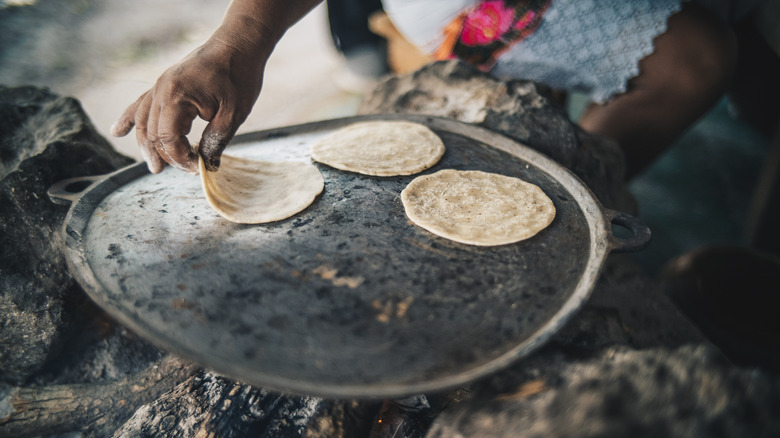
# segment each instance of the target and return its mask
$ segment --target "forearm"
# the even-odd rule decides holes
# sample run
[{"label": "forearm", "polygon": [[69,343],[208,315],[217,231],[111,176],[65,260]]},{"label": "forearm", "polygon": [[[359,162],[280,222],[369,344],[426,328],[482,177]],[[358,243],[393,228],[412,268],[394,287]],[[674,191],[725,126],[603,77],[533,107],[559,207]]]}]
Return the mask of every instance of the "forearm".
[{"label": "forearm", "polygon": [[246,56],[257,56],[264,61],[270,54],[277,43],[286,31],[290,27],[318,4],[322,0],[232,0],[219,27],[209,40],[229,46]]}]

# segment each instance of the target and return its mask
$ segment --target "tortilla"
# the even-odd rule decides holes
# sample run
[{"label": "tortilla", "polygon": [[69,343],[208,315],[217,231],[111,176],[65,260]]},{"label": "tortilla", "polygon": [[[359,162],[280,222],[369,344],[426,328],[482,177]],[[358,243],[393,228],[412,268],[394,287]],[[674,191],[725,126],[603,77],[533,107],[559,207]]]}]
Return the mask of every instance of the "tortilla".
[{"label": "tortilla", "polygon": [[530,238],[548,226],[555,217],[555,208],[549,197],[537,186],[517,178],[479,171],[463,171],[447,169],[435,173],[417,177],[402,191],[401,198],[406,214],[413,223],[434,234],[461,243],[480,246],[491,246],[509,244]]},{"label": "tortilla", "polygon": [[404,121],[370,121],[356,123],[338,130],[328,135],[315,144],[310,151],[312,159],[337,169],[375,176],[388,176],[411,175],[429,168],[440,160],[445,151],[444,142],[429,128],[422,124]]},{"label": "tortilla", "polygon": [[266,223],[288,218],[306,209],[324,189],[324,180],[319,171],[313,164],[301,162],[271,162],[235,157],[222,154],[220,169],[216,172],[207,172],[202,157],[199,162],[200,173],[204,193],[210,205],[223,217],[233,222],[251,224]]}]

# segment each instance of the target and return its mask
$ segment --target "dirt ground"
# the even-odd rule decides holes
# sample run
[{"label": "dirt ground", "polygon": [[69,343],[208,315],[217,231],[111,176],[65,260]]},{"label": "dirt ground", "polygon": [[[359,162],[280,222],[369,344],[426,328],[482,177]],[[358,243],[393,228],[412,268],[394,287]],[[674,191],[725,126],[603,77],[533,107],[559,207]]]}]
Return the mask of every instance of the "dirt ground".
[{"label": "dirt ground", "polygon": [[[123,139],[108,136],[110,126],[126,107],[151,86],[164,70],[201,44],[219,24],[229,0],[0,0],[0,84],[8,86],[32,85],[47,86],[57,93],[78,98],[100,132],[122,152],[137,159],[141,158],[132,133]],[[342,59],[330,41],[325,6],[320,5],[287,32],[270,59],[265,74],[263,91],[253,111],[239,132],[245,132],[353,114],[361,97],[357,94],[339,89],[332,80],[321,80],[339,74]],[[189,140],[197,141],[205,123],[197,120]]]}]

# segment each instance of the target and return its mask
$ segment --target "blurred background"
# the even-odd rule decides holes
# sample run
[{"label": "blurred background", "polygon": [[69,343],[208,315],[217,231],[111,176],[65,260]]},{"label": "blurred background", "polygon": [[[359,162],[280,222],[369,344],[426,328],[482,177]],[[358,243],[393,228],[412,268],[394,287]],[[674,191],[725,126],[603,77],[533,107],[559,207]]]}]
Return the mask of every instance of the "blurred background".
[{"label": "blurred background", "polygon": [[[205,41],[221,22],[229,0],[0,0],[0,84],[8,86],[27,85],[47,86],[57,93],[78,98],[98,130],[122,152],[141,160],[133,133],[122,139],[108,136],[109,127],[133,101],[152,86],[162,72]],[[308,121],[354,114],[361,95],[340,89],[333,78],[341,72],[341,59],[330,38],[326,9],[323,3],[288,31],[269,60],[262,93],[251,115],[239,132],[247,132]],[[200,123],[193,128],[191,141],[199,141],[198,134],[206,124]]]},{"label": "blurred background", "polygon": [[[110,126],[129,104],[149,88],[163,71],[202,43],[219,24],[229,0],[0,0],[0,84],[8,86],[30,85],[47,86],[57,93],[78,98],[99,131],[124,154],[140,159],[133,134],[119,139],[108,136]],[[632,181],[630,188],[640,206],[639,216],[655,232],[651,248],[636,255],[636,260],[651,273],[657,271],[669,258],[705,244],[744,244],[746,219],[756,183],[769,143],[767,136],[735,116],[728,101],[724,100],[687,133],[649,170]],[[269,60],[259,101],[239,132],[246,132],[322,119],[353,115],[361,98],[360,92],[339,87],[339,76],[344,74],[344,61],[331,40],[326,7],[323,3],[288,31]],[[574,95],[569,110],[573,118],[581,110],[583,102]],[[190,139],[195,142],[205,123],[197,122]]]}]

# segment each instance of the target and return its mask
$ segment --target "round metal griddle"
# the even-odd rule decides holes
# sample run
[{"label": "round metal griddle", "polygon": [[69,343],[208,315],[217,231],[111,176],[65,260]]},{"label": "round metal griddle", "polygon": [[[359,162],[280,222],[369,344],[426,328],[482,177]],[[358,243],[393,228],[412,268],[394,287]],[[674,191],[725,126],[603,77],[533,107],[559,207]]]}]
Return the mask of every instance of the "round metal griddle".
[{"label": "round metal griddle", "polygon": [[[608,251],[639,248],[649,240],[649,231],[631,216],[603,209],[585,185],[560,165],[530,149],[491,131],[446,119],[402,114],[344,118],[237,136],[226,153],[268,160],[309,160],[308,149],[319,138],[350,123],[368,120],[410,120],[428,125],[444,140],[447,150],[442,160],[427,173],[446,168],[487,171],[518,177],[539,185],[554,202],[558,214],[551,225],[533,238],[515,244],[493,247],[468,246],[441,238],[409,223],[400,200],[400,192],[415,176],[381,178],[350,173],[317,164],[325,180],[325,190],[308,209],[291,218],[265,225],[238,225],[223,219],[206,203],[198,177],[169,168],[158,175],[149,174],[143,162],[95,180],[85,191],[68,196],[61,185],[52,196],[73,202],[64,226],[66,256],[73,274],[94,301],[121,322],[159,346],[242,381],[276,390],[340,398],[395,397],[438,390],[464,383],[501,368],[528,354],[555,333],[587,299]],[[634,232],[627,240],[612,235],[613,222]]]}]

